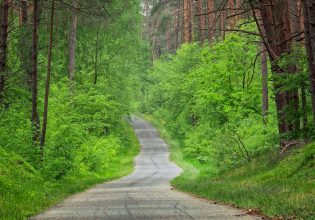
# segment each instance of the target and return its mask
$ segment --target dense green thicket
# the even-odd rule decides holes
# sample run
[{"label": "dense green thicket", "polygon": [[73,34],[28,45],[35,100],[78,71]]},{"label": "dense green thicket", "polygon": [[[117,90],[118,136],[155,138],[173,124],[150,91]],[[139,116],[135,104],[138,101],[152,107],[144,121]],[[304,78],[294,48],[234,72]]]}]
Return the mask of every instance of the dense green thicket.
[{"label": "dense green thicket", "polygon": [[[83,9],[79,12],[78,17],[76,52],[76,69],[73,82],[68,79],[68,50],[69,32],[72,10],[57,2],[52,63],[52,75],[49,101],[48,124],[46,142],[44,149],[44,158],[41,159],[38,143],[34,143],[32,139],[33,135],[31,125],[31,94],[27,85],[27,79],[28,65],[23,66],[30,61],[29,51],[21,51],[22,46],[28,50],[31,45],[31,35],[26,28],[13,29],[9,36],[7,77],[4,99],[0,105],[0,148],[1,152],[0,183],[0,216],[9,216],[14,213],[21,218],[28,214],[33,213],[54,202],[66,194],[55,189],[65,187],[66,191],[70,189],[71,184],[67,180],[72,179],[72,183],[81,179],[84,184],[80,187],[73,185],[73,192],[107,177],[121,176],[131,170],[131,159],[137,151],[138,146],[128,123],[134,84],[134,75],[143,71],[147,63],[146,47],[141,38],[141,25],[140,2],[136,0],[127,2],[122,0],[116,1],[95,1],[95,8],[81,5]],[[47,45],[49,33],[47,25],[49,16],[49,8],[48,3],[42,2],[41,18],[39,27],[38,100],[38,110],[41,118],[43,109],[45,80],[47,60]],[[18,25],[18,17],[12,12],[12,25]],[[129,166],[122,166],[127,158]],[[36,205],[28,204],[33,198]],[[23,52],[27,61],[22,62]],[[92,179],[84,183],[85,178]],[[90,17],[86,17],[85,13],[89,13]]]},{"label": "dense green thicket", "polygon": [[174,137],[182,140],[183,150],[187,157],[196,159],[203,163],[208,161],[215,170],[225,169],[234,166],[240,162],[250,160],[253,155],[267,148],[271,148],[277,145],[278,141],[275,108],[274,103],[270,101],[271,106],[269,110],[268,124],[264,125],[262,121],[261,104],[261,77],[259,61],[254,65],[259,46],[249,42],[255,41],[255,37],[246,36],[235,34],[229,34],[226,39],[209,46],[201,47],[196,44],[185,45],[174,55],[165,56],[155,62],[146,79],[148,83],[148,96],[146,101],[138,107],[141,111],[153,114],[156,118],[165,120],[165,125]]},{"label": "dense green thicket", "polygon": [[[287,154],[289,147],[279,154],[279,138],[276,111],[274,101],[274,90],[271,81],[280,82],[286,86],[288,90],[298,88],[303,84],[309,94],[308,86],[306,82],[307,69],[304,51],[297,46],[290,56],[281,58],[280,66],[290,62],[296,63],[298,71],[296,75],[285,75],[281,78],[275,80],[269,77],[269,107],[267,123],[264,123],[262,112],[262,90],[261,63],[258,55],[259,47],[256,37],[242,34],[228,34],[225,39],[202,47],[196,43],[183,45],[174,55],[166,55],[157,60],[143,79],[143,102],[138,102],[138,109],[159,128],[162,136],[168,140],[172,152],[171,156],[174,161],[184,169],[183,173],[173,181],[173,185],[178,189],[210,199],[232,204],[245,208],[259,210],[269,216],[293,216],[303,219],[312,219],[314,212],[313,200],[314,194],[314,144],[309,145],[300,150]],[[310,139],[313,131],[310,122],[305,129],[301,129],[298,133],[287,135],[294,135],[296,139],[303,138]],[[306,115],[310,116],[310,101],[307,97],[307,104]],[[286,112],[289,117],[302,117],[296,115]],[[300,112],[301,116],[306,112]]]}]

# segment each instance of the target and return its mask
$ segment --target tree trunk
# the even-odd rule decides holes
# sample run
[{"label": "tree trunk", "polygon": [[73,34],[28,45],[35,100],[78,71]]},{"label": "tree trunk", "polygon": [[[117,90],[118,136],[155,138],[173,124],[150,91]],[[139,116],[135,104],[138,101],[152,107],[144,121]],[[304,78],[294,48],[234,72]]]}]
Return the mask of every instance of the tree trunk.
[{"label": "tree trunk", "polygon": [[46,138],[47,122],[48,111],[49,91],[50,86],[51,66],[52,54],[53,40],[54,18],[55,0],[52,0],[51,3],[51,8],[50,27],[49,45],[48,50],[48,56],[47,71],[45,89],[44,107],[43,122],[42,127],[42,131],[40,143],[41,151],[41,158],[43,161],[44,157],[44,147]]},{"label": "tree trunk", "polygon": [[298,7],[298,1],[296,0],[290,0],[290,16],[291,24],[292,36],[293,36],[295,40],[299,40],[301,37],[300,35],[302,31],[300,30],[302,30],[301,25],[301,21],[300,23],[301,18]]},{"label": "tree trunk", "polygon": [[0,32],[0,105],[2,102],[4,97],[5,81],[6,62],[7,56],[7,49],[8,31],[8,27],[9,23],[8,19],[9,13],[9,8],[10,0],[3,0],[0,6],[1,6],[0,11],[1,9],[0,20],[1,18],[0,23],[1,27]]},{"label": "tree trunk", "polygon": [[235,4],[234,0],[228,0],[228,5],[229,11],[228,9],[229,13],[228,16],[230,16],[229,21],[229,28],[235,27],[234,26],[236,22],[235,17],[230,17],[233,16],[234,16],[235,12]]},{"label": "tree trunk", "polygon": [[69,63],[68,72],[70,81],[73,81],[75,72],[75,59],[76,41],[77,23],[77,0],[73,0],[73,5],[72,5],[74,9],[72,16],[72,21],[70,33],[69,46]]},{"label": "tree trunk", "polygon": [[173,12],[173,21],[174,37],[174,50],[176,51],[178,47],[178,37],[179,21],[179,12],[177,12],[176,8]]},{"label": "tree trunk", "polygon": [[38,16],[38,0],[33,0],[33,19],[32,40],[32,57],[31,61],[32,69],[32,109],[31,120],[32,124],[33,140],[34,145],[37,145],[38,143],[40,127],[39,116],[37,110],[37,99],[38,93],[37,70],[38,50],[38,25],[39,21]]},{"label": "tree trunk", "polygon": [[225,38],[225,30],[226,26],[225,28],[226,18],[226,9],[222,9],[220,17],[221,19],[221,29],[220,27],[221,31],[221,37],[223,41]]},{"label": "tree trunk", "polygon": [[145,25],[144,32],[145,32],[144,37],[145,40],[149,41],[150,37],[149,26],[149,0],[145,0],[144,3],[144,21]]},{"label": "tree trunk", "polygon": [[[270,58],[272,71],[277,77],[287,73],[294,74],[296,69],[294,65],[289,65],[283,68],[279,66],[279,60],[282,55],[291,53],[291,35],[288,5],[288,1],[276,0],[260,0],[261,5],[260,9],[262,18],[262,21],[266,36],[266,42]],[[295,118],[298,110],[298,97],[295,91],[284,91],[284,85],[277,81],[275,81],[275,96],[278,118],[279,135],[283,135],[289,132],[296,131],[298,127],[296,118],[292,119],[286,115],[286,110],[291,110],[296,113],[294,114]]]},{"label": "tree trunk", "polygon": [[166,52],[169,52],[170,50],[170,37],[171,39],[170,32],[170,24],[171,23],[167,22],[166,27],[165,39],[166,43],[165,41],[166,45]]},{"label": "tree trunk", "polygon": [[98,84],[97,83],[98,75],[98,54],[99,48],[98,44],[99,38],[99,31],[97,30],[96,40],[95,45],[95,56],[94,60],[95,58],[94,63],[94,85]]},{"label": "tree trunk", "polygon": [[304,0],[304,4],[303,2],[304,8],[304,18],[305,40],[305,44],[307,53],[309,69],[309,77],[311,85],[312,108],[313,110],[313,121],[315,126],[315,15],[314,17],[315,9],[315,0]]},{"label": "tree trunk", "polygon": [[267,58],[267,54],[265,46],[262,42],[261,44],[261,62],[262,80],[262,109],[263,123],[266,124],[267,124],[268,120],[268,112],[269,106],[268,99],[268,71]]},{"label": "tree trunk", "polygon": [[214,14],[212,13],[214,10],[214,0],[207,0],[207,5],[208,21],[208,38],[209,42],[211,42],[214,36],[214,31],[213,31],[215,27],[214,16]]},{"label": "tree trunk", "polygon": [[203,14],[203,1],[201,0],[197,0],[197,6],[198,20],[199,26],[198,24],[199,34],[199,42],[200,40],[201,44],[203,44],[205,37],[205,18]]},{"label": "tree trunk", "polygon": [[190,0],[184,0],[184,42],[187,43],[191,42],[191,13]]},{"label": "tree trunk", "polygon": [[21,67],[25,73],[26,81],[26,86],[30,93],[32,90],[32,72],[30,64],[29,58],[31,55],[30,47],[31,43],[31,39],[30,34],[31,36],[31,30],[29,26],[28,10],[28,2],[27,0],[23,0],[21,1],[20,2],[20,21],[21,29],[20,27],[19,45],[20,48],[19,53],[19,58],[21,63]]}]

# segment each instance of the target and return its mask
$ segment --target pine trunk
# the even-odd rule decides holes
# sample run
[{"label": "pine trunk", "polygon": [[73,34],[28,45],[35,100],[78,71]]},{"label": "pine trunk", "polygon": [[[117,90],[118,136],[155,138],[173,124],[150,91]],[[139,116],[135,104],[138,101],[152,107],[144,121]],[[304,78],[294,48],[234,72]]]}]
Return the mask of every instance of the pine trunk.
[{"label": "pine trunk", "polygon": [[31,120],[32,124],[33,140],[34,145],[38,145],[40,127],[39,116],[37,110],[37,102],[38,90],[37,73],[38,51],[38,25],[39,21],[38,14],[38,0],[33,0],[33,16],[32,43],[32,57],[31,61],[32,71],[32,102],[32,109]]},{"label": "pine trunk", "polygon": [[[260,0],[261,6],[260,8],[263,25],[265,32],[267,45],[270,58],[272,71],[277,77],[287,73],[294,74],[296,69],[295,66],[290,65],[284,68],[279,66],[279,60],[282,55],[291,53],[291,33],[290,26],[288,2],[280,0]],[[275,96],[278,119],[279,134],[284,136],[288,132],[293,132],[299,130],[299,124],[297,118],[287,117],[286,111],[291,109],[295,117],[298,110],[298,100],[297,91],[284,91],[284,85],[279,82],[275,82]]]},{"label": "pine trunk", "polygon": [[205,37],[205,18],[203,14],[203,1],[201,0],[197,0],[197,6],[198,20],[199,26],[198,24],[199,34],[199,42],[200,40],[201,44],[203,44]]},{"label": "pine trunk", "polygon": [[262,81],[262,109],[263,123],[266,124],[267,124],[268,118],[269,100],[268,102],[268,71],[267,58],[267,54],[265,46],[262,42],[261,45],[261,63]]},{"label": "pine trunk", "polygon": [[9,13],[9,7],[10,1],[8,0],[3,0],[0,6],[1,6],[0,11],[1,9],[0,19],[1,19],[0,23],[1,27],[0,32],[0,105],[4,97],[5,81],[6,62],[7,56],[7,49],[8,31],[8,27],[9,23],[8,19]]},{"label": "pine trunk", "polygon": [[214,31],[213,31],[215,27],[214,17],[215,17],[213,13],[214,9],[214,0],[208,0],[207,2],[207,6],[208,22],[208,39],[210,43],[214,37]]},{"label": "pine trunk", "polygon": [[73,5],[74,10],[72,16],[72,20],[70,33],[69,46],[69,63],[68,72],[70,81],[73,81],[75,72],[75,59],[76,41],[77,23],[77,0],[73,0],[72,7]]},{"label": "pine trunk", "polygon": [[48,56],[47,71],[45,89],[44,108],[43,121],[41,137],[40,143],[41,151],[41,158],[43,161],[44,157],[44,148],[46,137],[47,124],[48,116],[48,111],[49,91],[50,85],[51,69],[52,53],[53,43],[53,39],[54,19],[54,14],[55,4],[55,0],[52,0],[51,3],[51,8],[50,27],[49,45],[48,48]]},{"label": "pine trunk", "polygon": [[304,18],[305,40],[305,45],[307,53],[309,68],[309,76],[311,84],[312,110],[313,108],[313,121],[315,126],[315,15],[314,17],[315,9],[315,0],[304,0]]}]

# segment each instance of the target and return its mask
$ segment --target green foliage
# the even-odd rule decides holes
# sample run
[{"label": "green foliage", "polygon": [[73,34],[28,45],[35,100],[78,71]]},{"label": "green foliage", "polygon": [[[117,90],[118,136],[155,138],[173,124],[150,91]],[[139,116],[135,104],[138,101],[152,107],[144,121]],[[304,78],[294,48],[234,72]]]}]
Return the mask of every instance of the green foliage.
[{"label": "green foliage", "polygon": [[253,65],[259,48],[254,44],[250,44],[246,42],[257,40],[256,37],[237,34],[229,34],[224,41],[202,47],[196,44],[184,45],[179,49],[175,55],[168,55],[155,62],[146,79],[148,93],[146,102],[142,102],[139,108],[141,112],[153,114],[158,119],[164,119],[166,128],[171,132],[173,137],[183,140],[182,150],[186,158],[194,159],[202,163],[211,163],[220,170],[224,170],[249,160],[252,156],[266,149],[276,146],[278,140],[277,135],[275,108],[272,102],[269,112],[268,124],[264,125],[262,121],[261,104],[261,81],[260,64]]},{"label": "green foliage", "polygon": [[[67,76],[68,69],[69,33],[72,11],[56,2],[56,15],[52,59],[52,72],[49,101],[47,134],[44,150],[44,157],[40,159],[40,150],[38,146],[34,146],[32,139],[31,119],[31,92],[27,83],[31,58],[31,30],[27,27],[13,28],[9,35],[8,58],[4,99],[0,106],[0,219],[22,219],[43,209],[57,202],[68,194],[81,190],[97,182],[128,174],[132,169],[132,159],[137,152],[138,145],[127,119],[132,108],[133,92],[137,87],[137,74],[142,74],[148,65],[148,46],[141,40],[141,23],[140,2],[136,0],[126,1],[122,0],[108,1],[95,1],[89,2],[88,8],[85,1],[78,1],[82,9],[78,15],[76,51],[76,62],[74,80],[70,82]],[[38,82],[38,111],[42,122],[47,59],[47,45],[49,37],[47,26],[50,17],[49,2],[43,2],[39,27]],[[12,26],[19,27],[18,16],[12,13]]]}]

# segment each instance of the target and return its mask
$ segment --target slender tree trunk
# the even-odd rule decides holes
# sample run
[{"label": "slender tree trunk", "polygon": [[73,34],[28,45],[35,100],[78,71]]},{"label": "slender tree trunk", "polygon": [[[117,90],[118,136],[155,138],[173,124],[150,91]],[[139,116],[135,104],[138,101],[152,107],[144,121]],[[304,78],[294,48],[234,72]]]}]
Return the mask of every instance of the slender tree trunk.
[{"label": "slender tree trunk", "polygon": [[315,0],[304,0],[304,11],[303,9],[304,14],[304,18],[305,40],[305,44],[307,53],[309,69],[309,77],[311,85],[312,108],[313,112],[313,122],[315,126],[315,15],[314,17],[315,9]]},{"label": "slender tree trunk", "polygon": [[99,38],[99,31],[97,30],[96,40],[95,45],[95,56],[94,60],[95,58],[94,65],[94,85],[98,84],[97,83],[98,75],[98,52],[99,48],[98,44]]},{"label": "slender tree trunk", "polygon": [[3,0],[1,3],[0,7],[1,12],[0,17],[0,23],[1,27],[0,32],[0,105],[2,102],[4,97],[5,81],[6,62],[7,56],[7,49],[8,31],[8,27],[9,23],[8,19],[9,13],[9,8],[10,0]]},{"label": "slender tree trunk", "polygon": [[145,25],[144,32],[145,30],[144,39],[145,39],[149,41],[150,37],[149,24],[149,0],[145,0],[144,3],[144,21]]},{"label": "slender tree trunk", "polygon": [[202,44],[204,43],[205,35],[205,16],[201,14],[203,14],[203,1],[201,0],[197,0],[197,6],[198,20],[199,26],[198,24],[199,34],[199,40],[201,43]]},{"label": "slender tree trunk", "polygon": [[33,19],[32,40],[32,57],[31,61],[32,69],[32,111],[31,118],[33,133],[33,139],[34,145],[37,145],[38,143],[39,138],[40,134],[40,125],[39,116],[37,110],[37,100],[38,92],[37,71],[38,51],[38,25],[39,21],[38,14],[39,16],[38,7],[38,0],[33,0]]},{"label": "slender tree trunk", "polygon": [[214,18],[214,14],[212,13],[214,10],[214,0],[207,0],[207,5],[208,21],[208,38],[209,42],[211,42],[214,36],[214,32],[213,30],[215,27]]},{"label": "slender tree trunk", "polygon": [[262,109],[263,123],[267,125],[268,119],[269,99],[268,96],[268,71],[267,58],[267,54],[265,46],[262,42],[261,45],[261,58],[262,84]]},{"label": "slender tree trunk", "polygon": [[51,68],[52,54],[53,40],[54,20],[54,18],[55,0],[51,0],[51,8],[50,27],[49,45],[48,50],[48,56],[47,71],[45,89],[44,108],[43,120],[41,138],[40,142],[41,152],[41,158],[43,161],[44,157],[44,148],[45,144],[47,127],[48,113],[49,90],[50,86]]},{"label": "slender tree trunk", "polygon": [[226,11],[224,8],[221,12],[221,17],[220,15],[221,19],[221,37],[223,41],[225,38],[225,30],[226,26],[225,28],[226,23],[225,25],[226,21]]},{"label": "slender tree trunk", "polygon": [[185,15],[184,2],[187,0],[180,0],[180,7],[181,21],[180,23],[181,27],[180,25],[181,40],[181,44],[185,43]]},{"label": "slender tree trunk", "polygon": [[30,38],[31,32],[31,28],[29,27],[28,8],[28,2],[27,0],[24,0],[20,1],[20,21],[21,29],[20,27],[19,45],[20,49],[19,52],[19,56],[22,68],[25,72],[26,82],[26,86],[27,88],[31,93],[32,89],[32,72],[29,60],[29,58],[31,55],[30,47],[31,43],[31,36]]},{"label": "slender tree trunk", "polygon": [[[228,9],[229,13],[228,16],[233,16],[235,13],[235,4],[234,0],[228,0],[228,4],[229,10]],[[234,26],[236,22],[235,17],[230,17],[229,20],[229,28],[235,27]]]},{"label": "slender tree trunk", "polygon": [[169,52],[170,48],[170,26],[168,21],[166,24],[165,40],[166,52]]},{"label": "slender tree trunk", "polygon": [[179,21],[179,14],[176,9],[173,12],[173,21],[174,37],[174,50],[176,51],[178,47],[178,37]]},{"label": "slender tree trunk", "polygon": [[302,105],[301,107],[302,111],[303,127],[304,134],[305,138],[307,136],[308,124],[307,107],[307,101],[306,94],[305,85],[302,85],[301,92],[301,99]]},{"label": "slender tree trunk", "polygon": [[70,33],[69,46],[69,63],[68,72],[70,81],[73,81],[75,73],[75,55],[76,45],[77,19],[77,0],[73,0],[72,7],[73,5],[74,10],[72,16],[72,21]]},{"label": "slender tree trunk", "polygon": [[160,18],[158,18],[156,25],[154,29],[153,43],[152,48],[152,60],[154,60],[159,56],[156,56],[157,53],[156,52],[157,38],[156,34],[157,36],[157,31],[160,24]]},{"label": "slender tree trunk", "polygon": [[290,0],[290,15],[291,25],[292,35],[296,41],[302,37],[300,35],[302,31],[301,30],[301,21],[300,23],[301,18],[298,7],[298,1],[296,0]]},{"label": "slender tree trunk", "polygon": [[191,42],[191,15],[190,0],[184,0],[184,42],[187,43]]}]

